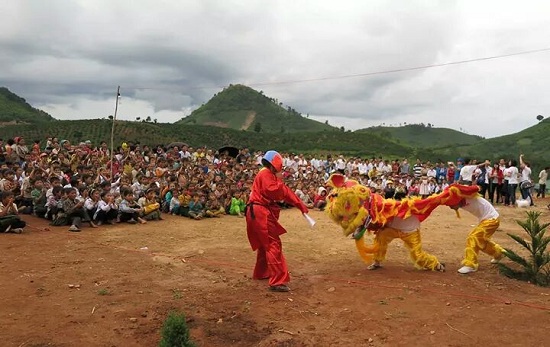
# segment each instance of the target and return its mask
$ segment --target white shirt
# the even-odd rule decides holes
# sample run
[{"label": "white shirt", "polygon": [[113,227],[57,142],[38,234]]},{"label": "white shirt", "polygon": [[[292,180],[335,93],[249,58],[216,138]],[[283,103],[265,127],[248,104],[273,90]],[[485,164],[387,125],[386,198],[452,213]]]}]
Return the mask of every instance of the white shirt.
[{"label": "white shirt", "polygon": [[508,179],[508,183],[511,184],[517,184],[519,183],[518,180],[519,171],[518,171],[517,167],[511,166],[513,167],[506,168],[504,172],[505,177],[509,178]]},{"label": "white shirt", "polygon": [[461,208],[467,211],[478,218],[480,222],[484,220],[491,219],[495,219],[499,218],[499,214],[493,206],[486,200],[480,197],[476,198],[470,198],[466,199],[466,205]]},{"label": "white shirt", "polygon": [[526,181],[530,181],[531,171],[531,169],[529,167],[525,166],[524,167],[521,172],[521,178],[520,182]]},{"label": "white shirt", "polygon": [[548,176],[548,174],[546,170],[542,170],[539,174],[539,184],[544,184],[544,186],[547,182]]},{"label": "white shirt", "polygon": [[467,165],[460,169],[460,178],[461,180],[470,182],[472,181],[472,177],[477,167],[476,165]]}]

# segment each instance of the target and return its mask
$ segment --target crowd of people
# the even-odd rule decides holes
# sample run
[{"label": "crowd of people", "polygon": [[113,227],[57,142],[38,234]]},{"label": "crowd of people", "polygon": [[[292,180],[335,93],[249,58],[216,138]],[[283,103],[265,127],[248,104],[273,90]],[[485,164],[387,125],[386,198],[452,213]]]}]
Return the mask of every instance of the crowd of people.
[{"label": "crowd of people", "polygon": [[[168,146],[159,145],[151,147],[137,143],[124,143],[111,153],[106,141],[95,145],[88,141],[76,144],[53,137],[28,143],[21,136],[6,141],[0,140],[0,232],[21,232],[26,225],[18,214],[30,214],[47,219],[55,226],[68,226],[70,231],[80,231],[83,222],[93,228],[108,224],[121,223],[143,224],[155,220],[163,220],[163,214],[179,215],[197,220],[205,218],[218,218],[224,215],[243,217],[253,180],[261,168],[263,152],[243,148],[234,153],[201,147],[192,148],[184,144]],[[330,174],[337,171],[360,182],[388,198],[401,199],[407,196],[427,196],[441,191],[454,182],[470,185],[479,184],[481,194],[494,204],[514,206],[518,188],[522,199],[534,203],[533,194],[534,180],[529,163],[524,157],[492,163],[487,160],[480,162],[461,157],[454,162],[434,162],[417,160],[411,165],[407,159],[391,160],[383,158],[346,158],[342,156],[307,156],[303,154],[283,153],[283,179],[308,208],[323,210],[327,193],[326,181]],[[547,167],[538,174],[539,186],[537,197],[544,197],[549,168]]]}]

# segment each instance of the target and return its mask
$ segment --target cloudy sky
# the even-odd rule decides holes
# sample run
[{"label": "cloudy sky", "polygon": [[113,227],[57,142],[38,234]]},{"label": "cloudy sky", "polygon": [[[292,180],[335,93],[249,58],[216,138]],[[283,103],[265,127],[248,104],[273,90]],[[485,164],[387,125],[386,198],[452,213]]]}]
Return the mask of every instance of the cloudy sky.
[{"label": "cloudy sky", "polygon": [[276,0],[272,1],[224,0],[116,0],[19,0],[3,2],[0,17],[0,83],[58,119],[101,118],[113,113],[116,88],[120,84],[122,96],[118,114],[121,119],[150,116],[164,122],[173,122],[187,115],[226,85],[240,83],[249,85],[313,118],[350,129],[357,129],[380,124],[430,123],[488,137],[512,133],[535,124],[537,114],[550,117],[550,51],[427,69],[345,78],[338,77],[437,64],[550,48],[550,1],[367,1]]}]

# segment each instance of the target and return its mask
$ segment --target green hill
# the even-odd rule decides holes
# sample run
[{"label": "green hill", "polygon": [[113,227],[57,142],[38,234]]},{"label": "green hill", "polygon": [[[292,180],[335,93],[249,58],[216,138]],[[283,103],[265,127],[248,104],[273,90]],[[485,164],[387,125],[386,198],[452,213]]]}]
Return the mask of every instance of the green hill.
[{"label": "green hill", "polygon": [[[183,141],[192,146],[200,146],[205,145],[211,148],[219,148],[226,145],[262,150],[271,148],[281,151],[311,153],[339,153],[353,155],[372,156],[377,155],[404,157],[419,155],[423,157],[430,157],[434,155],[428,149],[417,153],[411,148],[380,138],[376,135],[368,136],[359,133],[335,131],[292,133],[260,133],[201,125],[171,124],[117,121],[115,129],[115,142],[117,146],[126,141],[137,142],[150,145],[165,144],[176,141]],[[16,136],[23,136],[30,140],[38,139],[43,140],[49,136],[54,136],[60,139],[67,139],[74,143],[89,140],[96,144],[102,141],[110,142],[111,121],[106,119],[94,120],[64,120],[45,124],[40,127],[29,125],[14,125],[0,128],[0,138],[12,138]]]},{"label": "green hill", "polygon": [[26,102],[26,100],[18,96],[5,87],[0,87],[0,125],[23,123],[32,124],[54,121],[55,119],[47,113],[41,110],[34,108]]},{"label": "green hill", "polygon": [[276,99],[270,98],[251,88],[241,85],[231,85],[214,96],[206,103],[178,122],[182,124],[207,125],[238,130],[245,130],[266,133],[315,132],[326,130],[337,130],[332,126],[303,117],[300,113],[290,107],[285,108]]},{"label": "green hill", "polygon": [[483,139],[479,136],[466,134],[452,129],[444,128],[436,128],[431,126],[431,124],[426,125],[422,124],[411,124],[400,127],[389,127],[377,126],[358,130],[355,132],[375,134],[385,138],[393,140],[400,144],[414,147],[425,148],[442,147],[450,145],[460,145],[475,144]]},{"label": "green hill", "polygon": [[487,139],[471,145],[463,145],[461,146],[451,145],[444,148],[433,149],[444,156],[456,156],[457,153],[464,156],[481,159],[489,159],[494,160],[502,158],[508,159],[513,158],[517,159],[522,152],[525,156],[525,159],[530,162],[532,166],[538,168],[550,165],[550,152],[548,149],[548,143],[550,143],[550,117],[533,126],[513,134]]}]

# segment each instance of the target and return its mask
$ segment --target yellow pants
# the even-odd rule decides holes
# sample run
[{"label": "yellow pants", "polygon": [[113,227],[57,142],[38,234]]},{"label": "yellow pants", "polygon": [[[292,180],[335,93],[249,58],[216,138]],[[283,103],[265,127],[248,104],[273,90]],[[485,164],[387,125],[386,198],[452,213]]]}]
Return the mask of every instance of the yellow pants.
[{"label": "yellow pants", "polygon": [[379,246],[377,251],[374,255],[374,261],[380,262],[384,260],[385,258],[388,246],[396,237],[402,240],[409,251],[411,259],[416,267],[421,269],[436,270],[439,263],[438,259],[433,255],[427,253],[422,250],[420,231],[418,230],[408,233],[403,232],[399,230],[391,228],[385,228],[378,232],[376,236],[375,241]]},{"label": "yellow pants", "polygon": [[503,248],[499,245],[490,240],[490,239],[498,227],[500,223],[498,219],[488,219],[480,222],[470,233],[467,239],[464,260],[462,261],[462,265],[478,269],[478,255],[479,251],[482,251],[490,256],[497,259],[502,257]]}]

